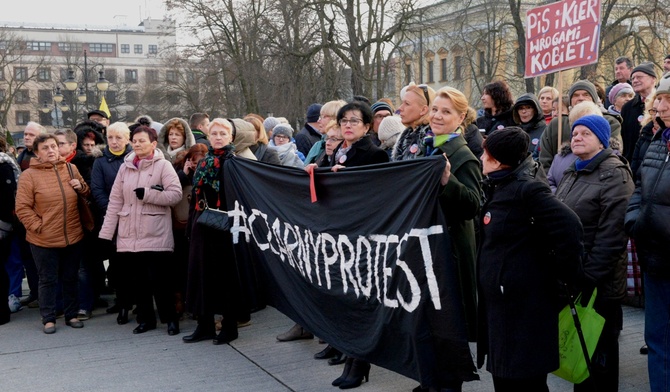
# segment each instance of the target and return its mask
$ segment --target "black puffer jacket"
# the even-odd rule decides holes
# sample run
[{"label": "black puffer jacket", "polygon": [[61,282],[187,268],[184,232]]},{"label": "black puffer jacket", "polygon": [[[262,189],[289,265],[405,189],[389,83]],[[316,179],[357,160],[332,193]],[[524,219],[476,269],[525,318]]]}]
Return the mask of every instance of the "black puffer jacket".
[{"label": "black puffer jacket", "polygon": [[642,127],[640,121],[644,113],[644,107],[645,105],[640,95],[636,94],[634,98],[624,104],[621,110],[622,124],[621,134],[623,145],[623,155],[628,161],[632,161],[635,146],[640,134],[641,129]]},{"label": "black puffer jacket", "polygon": [[609,299],[622,299],[626,292],[627,254],[626,246],[628,238],[623,229],[625,211],[634,188],[631,171],[625,159],[615,154],[609,148],[600,152],[582,169],[577,171],[574,163],[567,169],[556,191],[556,196],[578,215],[584,228],[584,244],[585,256],[582,262],[582,288],[598,287],[598,297]]},{"label": "black puffer jacket", "polygon": [[[513,108],[513,117],[516,124],[524,130],[529,136],[530,138],[529,151],[535,160],[539,160],[540,144],[540,139],[547,126],[539,101],[535,95],[531,93],[527,93],[520,96],[516,101]],[[523,105],[530,105],[534,107],[535,115],[530,121],[524,123],[522,122],[518,112],[518,108]]]},{"label": "black puffer jacket", "polygon": [[516,125],[513,116],[513,112],[510,108],[510,110],[494,115],[486,111],[483,116],[478,117],[476,121],[477,127],[480,129],[485,129],[485,135],[487,136],[494,130]]},{"label": "black puffer jacket", "polygon": [[667,245],[670,233],[670,153],[667,140],[663,139],[662,133],[666,135],[666,139],[670,134],[670,128],[663,132],[659,131],[654,136],[641,165],[634,193],[630,200],[625,219],[626,230],[635,240],[638,257],[642,267],[648,274],[664,278],[670,278],[670,252]]},{"label": "black puffer jacket", "polygon": [[635,181],[639,180],[639,170],[642,164],[643,159],[650,144],[654,135],[653,130],[654,125],[653,121],[645,125],[642,129],[639,137],[636,143],[630,163],[631,170]]}]

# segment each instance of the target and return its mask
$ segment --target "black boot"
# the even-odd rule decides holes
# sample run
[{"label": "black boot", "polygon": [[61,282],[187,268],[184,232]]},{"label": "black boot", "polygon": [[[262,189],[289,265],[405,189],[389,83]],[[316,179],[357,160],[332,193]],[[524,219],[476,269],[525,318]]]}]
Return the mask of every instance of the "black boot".
[{"label": "black boot", "polygon": [[213,316],[208,315],[206,316],[198,316],[198,324],[194,332],[190,335],[182,337],[182,340],[187,343],[192,343],[215,338],[215,329],[214,325]]},{"label": "black boot", "polygon": [[354,359],[350,357],[347,357],[343,371],[343,372],[340,377],[339,377],[332,382],[333,387],[334,386],[338,386],[342,384],[347,377],[351,369]]},{"label": "black boot", "polygon": [[340,351],[330,345],[327,345],[323,350],[315,354],[314,357],[316,359],[325,359],[342,356],[342,353]]},{"label": "black boot", "polygon": [[127,323],[128,323],[128,317],[129,311],[126,309],[121,308],[119,311],[117,318],[117,322],[119,325],[123,325]]},{"label": "black boot", "polygon": [[339,386],[340,389],[348,389],[355,388],[361,385],[361,383],[365,377],[366,383],[369,379],[370,363],[362,360],[354,359],[350,370],[345,380],[343,380]]},{"label": "black boot", "polygon": [[213,344],[216,345],[225,344],[230,342],[238,338],[238,334],[237,321],[235,320],[227,321],[225,317],[222,321],[222,326],[221,330],[218,335],[213,338]]}]

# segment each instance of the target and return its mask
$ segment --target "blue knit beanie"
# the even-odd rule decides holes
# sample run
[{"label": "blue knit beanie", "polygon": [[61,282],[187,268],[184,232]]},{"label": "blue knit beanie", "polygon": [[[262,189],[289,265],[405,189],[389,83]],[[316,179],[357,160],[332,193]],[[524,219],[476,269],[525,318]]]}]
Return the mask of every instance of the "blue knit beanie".
[{"label": "blue knit beanie", "polygon": [[605,148],[609,148],[609,141],[611,134],[611,128],[609,122],[601,116],[592,114],[580,118],[574,122],[572,126],[572,131],[577,125],[582,125],[586,127],[594,133]]}]

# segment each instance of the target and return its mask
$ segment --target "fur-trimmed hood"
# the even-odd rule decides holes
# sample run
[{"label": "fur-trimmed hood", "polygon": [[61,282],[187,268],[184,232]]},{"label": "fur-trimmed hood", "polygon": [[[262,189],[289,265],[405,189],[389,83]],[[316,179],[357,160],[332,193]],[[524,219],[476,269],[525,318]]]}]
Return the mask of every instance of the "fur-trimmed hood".
[{"label": "fur-trimmed hood", "polygon": [[[183,119],[175,117],[167,121],[160,129],[158,136],[158,147],[164,154],[166,159],[172,162],[179,151],[183,150],[188,151],[192,146],[196,144],[195,138],[189,124]],[[183,147],[176,150],[173,150],[169,148],[167,125],[173,122],[175,119],[183,126],[185,134],[184,143]]]}]

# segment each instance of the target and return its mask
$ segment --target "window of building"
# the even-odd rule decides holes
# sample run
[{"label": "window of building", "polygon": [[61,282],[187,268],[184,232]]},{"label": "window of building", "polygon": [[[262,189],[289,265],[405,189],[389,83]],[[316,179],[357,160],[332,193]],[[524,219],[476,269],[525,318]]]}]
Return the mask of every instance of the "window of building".
[{"label": "window of building", "polygon": [[41,105],[46,101],[48,104],[51,103],[52,99],[52,90],[40,89],[42,90],[38,90],[38,104]]},{"label": "window of building", "polygon": [[186,74],[186,79],[187,83],[191,84],[196,82],[196,76],[195,72],[191,71],[187,71]]},{"label": "window of building", "polygon": [[432,83],[435,81],[434,78],[434,61],[430,60],[432,61],[427,61],[427,67],[428,79],[428,83]]},{"label": "window of building", "polygon": [[93,44],[89,44],[89,49],[91,52],[100,53],[113,53],[114,46],[113,44],[105,43],[91,43]]},{"label": "window of building", "polygon": [[130,110],[126,112],[126,121],[134,121],[140,115],[139,111],[134,110]]},{"label": "window of building", "polygon": [[139,100],[139,96],[137,91],[126,91],[125,93],[126,101],[125,103],[129,105],[134,105],[138,104]]},{"label": "window of building", "polygon": [[117,81],[117,70],[112,68],[106,68],[108,69],[104,69],[104,77],[111,83],[116,83]]},{"label": "window of building", "polygon": [[42,67],[37,69],[37,77],[39,81],[50,81],[51,79],[51,68]]},{"label": "window of building", "polygon": [[26,67],[15,67],[14,70],[14,79],[17,81],[24,81],[28,80],[28,68]]},{"label": "window of building", "polygon": [[457,80],[461,80],[463,76],[462,74],[463,72],[463,60],[462,56],[455,56],[454,65],[454,79]]},{"label": "window of building", "polygon": [[83,44],[81,43],[69,42],[59,42],[58,44],[58,48],[60,52],[82,52],[83,50]]},{"label": "window of building", "polygon": [[30,41],[32,42],[27,42],[26,45],[27,49],[33,51],[50,51],[51,49],[51,42]]},{"label": "window of building", "polygon": [[137,69],[125,69],[125,82],[128,83],[138,83],[138,73]]},{"label": "window of building", "polygon": [[15,120],[16,124],[14,125],[19,125],[19,126],[23,125],[27,125],[27,124],[30,120],[30,111],[22,111],[18,110],[16,111],[15,112]]},{"label": "window of building", "polygon": [[440,61],[440,81],[447,81],[447,59],[445,58],[441,58]]},{"label": "window of building", "polygon": [[177,75],[175,71],[171,71],[169,70],[167,71],[166,72],[166,81],[172,83],[176,83],[177,81]]},{"label": "window of building", "polygon": [[134,53],[137,54],[142,54],[143,52],[143,46],[140,44],[135,44],[134,47]]},{"label": "window of building", "polygon": [[479,75],[484,75],[486,70],[486,60],[484,51],[479,51],[478,54],[478,60],[479,71],[478,69]]},{"label": "window of building", "polygon": [[146,81],[149,83],[155,83],[159,81],[159,77],[158,70],[146,70]]},{"label": "window of building", "polygon": [[130,45],[128,44],[121,44],[121,52],[122,54],[126,54],[130,53]]},{"label": "window of building", "polygon": [[21,104],[30,103],[30,99],[29,90],[25,89],[20,89],[15,92],[14,99],[16,104]]},{"label": "window of building", "polygon": [[411,63],[407,63],[406,65],[405,63],[405,84],[408,85],[411,81]]},{"label": "window of building", "polygon": [[158,45],[154,45],[150,44],[149,46],[148,44],[148,53],[151,54],[157,54],[158,52]]},{"label": "window of building", "polygon": [[6,90],[4,89],[0,89],[0,102],[4,102],[4,101],[6,97]]}]

